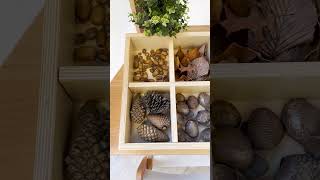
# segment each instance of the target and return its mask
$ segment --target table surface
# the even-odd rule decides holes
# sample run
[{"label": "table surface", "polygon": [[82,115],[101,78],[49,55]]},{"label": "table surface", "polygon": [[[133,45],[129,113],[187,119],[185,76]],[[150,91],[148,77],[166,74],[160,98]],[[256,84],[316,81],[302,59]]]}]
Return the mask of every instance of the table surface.
[{"label": "table surface", "polygon": [[111,82],[110,87],[110,151],[111,155],[122,155],[120,154],[126,155],[124,154],[131,155],[162,155],[177,154],[175,155],[183,154],[187,155],[188,154],[194,154],[207,155],[209,151],[205,150],[178,150],[180,151],[174,150],[151,150],[145,151],[147,150],[135,151],[127,151],[119,150],[118,146],[119,138],[119,127],[120,123],[121,105],[122,88],[123,70],[123,65],[121,68],[114,78]]}]

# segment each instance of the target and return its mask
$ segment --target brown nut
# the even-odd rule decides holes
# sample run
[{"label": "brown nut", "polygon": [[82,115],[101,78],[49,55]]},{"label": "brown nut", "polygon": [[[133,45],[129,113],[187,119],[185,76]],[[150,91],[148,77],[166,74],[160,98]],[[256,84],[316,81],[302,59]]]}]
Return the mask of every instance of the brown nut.
[{"label": "brown nut", "polygon": [[158,70],[156,70],[151,74],[155,77],[159,74]]},{"label": "brown nut", "polygon": [[104,47],[106,46],[106,42],[107,38],[106,33],[102,30],[101,30],[97,32],[96,38],[96,42],[98,47]]},{"label": "brown nut", "polygon": [[147,50],[145,49],[143,49],[142,52],[144,54],[146,54]]},{"label": "brown nut", "polygon": [[134,60],[133,66],[135,70],[136,69],[139,68],[139,61],[138,60]]},{"label": "brown nut", "polygon": [[163,75],[168,75],[168,71],[167,70],[163,70]]},{"label": "brown nut", "polygon": [[95,47],[85,46],[77,48],[76,48],[74,52],[74,55],[75,61],[86,62],[91,61],[95,61],[97,53]]},{"label": "brown nut", "polygon": [[87,40],[92,40],[96,38],[97,37],[98,29],[96,27],[92,27],[88,29],[85,31],[85,36]]},{"label": "brown nut", "polygon": [[91,23],[95,25],[103,25],[104,22],[106,17],[106,10],[105,6],[99,5],[95,6],[92,10],[92,12],[90,18]]},{"label": "brown nut", "polygon": [[89,18],[90,14],[92,10],[91,5],[91,1],[89,0],[76,0],[75,4],[76,8],[76,15],[80,22],[86,22]]}]

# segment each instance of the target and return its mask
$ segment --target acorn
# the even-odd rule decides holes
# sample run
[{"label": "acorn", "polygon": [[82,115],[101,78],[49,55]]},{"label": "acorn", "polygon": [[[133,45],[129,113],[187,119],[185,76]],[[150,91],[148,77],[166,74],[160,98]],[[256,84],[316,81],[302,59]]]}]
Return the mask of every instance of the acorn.
[{"label": "acorn", "polygon": [[149,114],[147,117],[147,118],[151,123],[153,125],[159,129],[162,130],[166,130],[169,126],[170,128],[170,123],[171,123],[169,119],[166,115],[159,114],[155,114],[153,115]]},{"label": "acorn", "polygon": [[210,122],[210,112],[206,110],[202,110],[198,112],[196,117],[196,121],[203,125],[208,125]]},{"label": "acorn", "polygon": [[210,128],[205,128],[207,129],[202,130],[199,136],[199,141],[202,142],[210,142],[211,138],[211,132]]},{"label": "acorn", "polygon": [[241,116],[239,112],[235,106],[233,104],[223,100],[215,100],[213,103],[213,117],[214,123],[216,127],[238,127],[240,124],[241,120]]},{"label": "acorn", "polygon": [[198,107],[199,103],[197,98],[194,96],[189,96],[187,102],[188,106],[190,109],[194,109]]},{"label": "acorn", "polygon": [[188,115],[189,111],[188,105],[184,102],[177,102],[177,112],[182,114],[183,115]]},{"label": "acorn", "polygon": [[208,93],[202,92],[201,92],[198,97],[199,104],[205,108],[208,109],[210,108],[210,95],[206,94]]},{"label": "acorn", "polygon": [[185,127],[185,131],[189,136],[194,138],[198,136],[199,132],[199,130],[197,122],[190,120],[186,123]]},{"label": "acorn", "polygon": [[264,150],[271,149],[278,145],[281,141],[284,135],[284,130],[280,120],[276,114],[270,110],[266,108],[258,108],[254,110],[253,110],[248,120],[247,129],[248,135],[253,145],[256,149]]},{"label": "acorn", "polygon": [[226,127],[216,128],[214,135],[214,141],[212,141],[213,155],[214,160],[218,163],[222,163],[234,168],[238,168],[244,170],[248,168],[252,163],[254,158],[254,154],[253,149],[249,140],[238,128]]},{"label": "acorn", "polygon": [[103,24],[105,20],[106,14],[106,10],[105,6],[101,5],[96,5],[98,6],[93,7],[92,12],[90,18],[91,23],[98,26]]},{"label": "acorn", "polygon": [[285,126],[289,135],[298,142],[304,146],[305,151],[314,155],[320,158],[320,137],[319,139],[320,133],[320,110],[311,104],[305,99],[301,98],[297,98],[295,99],[291,99],[284,107],[282,111],[282,115],[281,119]]},{"label": "acorn", "polygon": [[252,163],[249,167],[250,168],[246,169],[244,173],[246,177],[248,177],[250,179],[256,179],[261,177],[264,176],[269,169],[269,165],[267,161],[264,158],[257,154],[255,154],[254,159]]},{"label": "acorn", "polygon": [[274,178],[276,180],[319,180],[320,174],[320,159],[316,159],[311,156],[312,155],[306,154],[298,154],[294,155],[290,155],[285,157],[281,159],[280,167]]},{"label": "acorn", "polygon": [[177,93],[176,96],[176,101],[179,102],[184,102],[185,100],[185,96],[183,94],[179,93]]}]

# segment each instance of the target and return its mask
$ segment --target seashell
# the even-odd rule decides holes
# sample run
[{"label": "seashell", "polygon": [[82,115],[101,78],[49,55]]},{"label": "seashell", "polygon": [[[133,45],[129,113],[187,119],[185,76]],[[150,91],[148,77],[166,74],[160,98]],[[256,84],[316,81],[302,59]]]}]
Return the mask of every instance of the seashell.
[{"label": "seashell", "polygon": [[304,146],[305,151],[314,155],[320,156],[320,140],[319,135],[320,137],[320,110],[302,98],[295,99],[291,99],[284,107],[282,111],[282,115],[281,119],[285,126],[289,135],[298,142]]},{"label": "seashell", "polygon": [[178,129],[178,141],[181,142],[194,142],[194,139],[187,134],[184,130],[180,129]]},{"label": "seashell", "polygon": [[202,142],[210,142],[211,138],[211,132],[210,128],[205,128],[207,129],[202,130],[199,137],[199,141]]},{"label": "seashell", "polygon": [[153,125],[156,127],[161,130],[165,130],[169,127],[170,127],[171,122],[170,122],[169,118],[165,115],[160,114],[158,115],[153,115],[149,114],[147,117],[147,118],[151,123]]},{"label": "seashell", "polygon": [[280,120],[276,114],[270,110],[266,108],[256,108],[251,114],[247,123],[248,123],[248,135],[253,145],[256,149],[271,149],[278,145],[282,139],[284,135],[284,130]]},{"label": "seashell", "polygon": [[198,97],[199,104],[205,108],[208,109],[210,108],[210,95],[206,94],[208,93],[202,92],[201,92]]},{"label": "seashell", "polygon": [[221,164],[216,164],[215,166],[214,164],[213,171],[214,171],[213,175],[213,179],[216,180],[238,180],[238,178],[235,170],[225,165]]},{"label": "seashell", "polygon": [[188,105],[184,102],[178,102],[177,105],[177,112],[182,114],[183,115],[188,115],[189,111]]},{"label": "seashell", "polygon": [[106,10],[105,6],[101,5],[96,5],[98,6],[93,7],[92,12],[90,18],[91,23],[98,26],[103,24],[105,20],[106,14]]},{"label": "seashell", "polygon": [[203,125],[206,125],[210,123],[210,112],[206,110],[201,110],[203,111],[199,111],[196,117],[196,121]]},{"label": "seashell", "polygon": [[213,151],[213,157],[217,163],[222,163],[234,168],[238,168],[244,170],[248,168],[251,164],[253,162],[254,154],[252,147],[248,138],[244,136],[240,129],[228,127],[223,127],[215,129],[213,145],[211,147],[213,148],[212,153]]},{"label": "seashell", "polygon": [[198,126],[197,122],[190,120],[186,123],[185,127],[185,131],[190,137],[194,137],[193,138],[198,136],[199,132]]},{"label": "seashell", "polygon": [[75,48],[74,53],[74,57],[75,61],[80,62],[86,62],[95,61],[97,53],[95,47],[87,46],[81,46],[83,47]]},{"label": "seashell", "polygon": [[255,153],[254,159],[252,163],[246,171],[244,172],[245,176],[249,178],[250,179],[256,179],[265,175],[269,168],[269,164],[268,163],[265,159],[260,156],[256,154]]},{"label": "seashell", "polygon": [[179,93],[177,93],[176,96],[176,100],[177,102],[181,102],[185,101],[185,96],[183,94]]},{"label": "seashell", "polygon": [[198,107],[199,103],[197,98],[194,96],[189,96],[187,102],[188,106],[190,109],[194,109]]},{"label": "seashell", "polygon": [[290,155],[283,158],[282,159],[280,164],[280,168],[276,174],[275,176],[275,180],[319,180],[320,174],[320,160],[318,159],[314,159],[311,155],[305,154],[300,154],[296,155]]},{"label": "seashell", "polygon": [[76,0],[75,4],[76,8],[76,15],[80,22],[86,22],[89,18],[90,14],[92,10],[91,5],[91,1],[89,0]]},{"label": "seashell", "polygon": [[241,116],[239,112],[233,104],[223,100],[215,100],[213,103],[213,115],[214,125],[217,127],[238,127],[241,121]]}]

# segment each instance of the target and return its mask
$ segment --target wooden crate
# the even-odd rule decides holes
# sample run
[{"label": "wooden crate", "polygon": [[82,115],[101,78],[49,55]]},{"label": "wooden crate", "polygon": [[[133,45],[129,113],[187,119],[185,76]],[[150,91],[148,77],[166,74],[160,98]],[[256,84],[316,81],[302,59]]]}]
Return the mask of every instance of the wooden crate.
[{"label": "wooden crate", "polygon": [[[205,92],[210,93],[210,81],[175,81],[174,62],[174,57],[175,49],[179,46],[185,48],[198,47],[204,43],[209,44],[210,40],[210,32],[187,32],[178,34],[176,38],[160,37],[147,37],[142,34],[127,34],[126,39],[125,59],[123,83],[123,88],[119,138],[119,150],[139,151],[143,150],[147,153],[152,153],[152,151],[163,150],[164,153],[169,152],[165,150],[175,150],[182,153],[189,153],[208,154],[210,150],[210,142],[198,142],[186,143],[178,142],[176,111],[176,93],[187,93],[185,94]],[[170,106],[171,121],[170,142],[162,143],[139,143],[131,141],[132,129],[130,118],[130,113],[129,113],[131,105],[132,94],[136,92],[145,92],[149,90],[166,91],[170,93],[170,100],[171,108]],[[168,48],[169,56],[169,82],[133,82],[133,57],[138,50],[142,50],[144,48]]]}]

